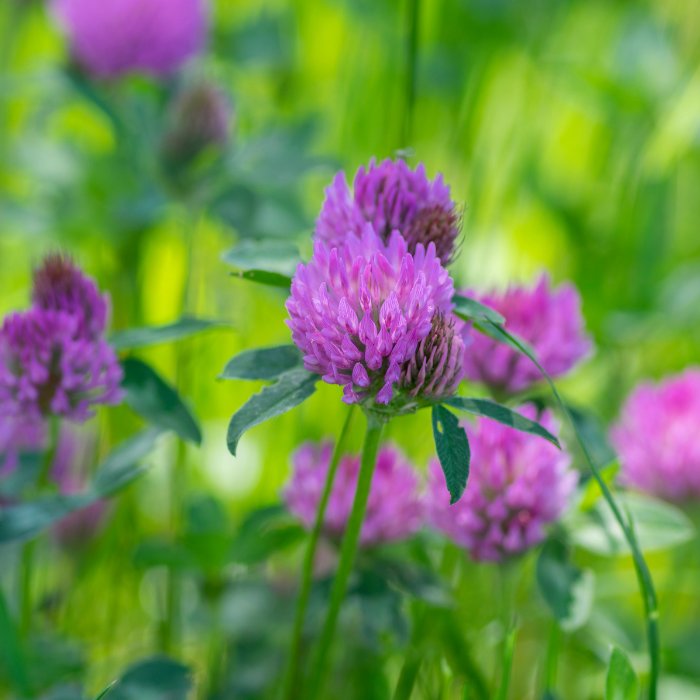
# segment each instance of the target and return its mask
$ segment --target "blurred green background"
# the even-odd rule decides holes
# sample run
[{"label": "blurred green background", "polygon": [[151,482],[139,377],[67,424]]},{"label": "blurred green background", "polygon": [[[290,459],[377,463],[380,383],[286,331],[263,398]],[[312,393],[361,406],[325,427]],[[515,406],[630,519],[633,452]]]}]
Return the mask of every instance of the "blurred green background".
[{"label": "blurred green background", "polygon": [[[308,256],[313,222],[333,173],[342,166],[351,177],[359,165],[401,152],[412,166],[423,160],[431,177],[441,171],[464,210],[462,249],[452,269],[459,286],[484,289],[549,271],[556,282],[571,278],[583,293],[585,316],[596,343],[596,355],[561,385],[567,396],[609,422],[635,381],[675,371],[698,361],[700,346],[700,72],[700,3],[690,0],[303,0],[288,1],[219,0],[213,5],[210,47],[175,81],[161,85],[137,76],[114,84],[91,85],[70,65],[66,44],[40,1],[1,0],[0,23],[0,311],[27,307],[31,267],[45,250],[66,249],[113,295],[114,328],[170,322],[180,316],[184,297],[186,312],[231,324],[186,342],[185,365],[172,345],[139,353],[179,387],[202,421],[205,442],[187,453],[186,494],[212,494],[225,505],[230,522],[239,522],[252,507],[276,502],[288,470],[290,451],[303,440],[337,434],[344,415],[338,388],[322,386],[304,406],[245,434],[236,459],[228,453],[224,436],[231,413],[262,385],[216,381],[226,361],[243,348],[289,342],[284,309],[285,292],[232,278],[219,255],[243,238],[293,239]],[[86,642],[88,687],[94,689],[158,644],[158,567],[145,571],[134,565],[133,551],[144,537],[166,531],[170,516],[167,483],[177,446],[167,441],[160,446],[151,473],[113,505],[113,523],[85,555],[66,559],[46,546],[44,591],[59,591],[59,601],[45,613],[66,636]],[[170,101],[180,83],[205,79],[221,86],[232,104],[230,145],[211,162],[202,162],[187,184],[170,180],[157,161]],[[428,415],[396,419],[388,430],[422,470],[433,451]],[[598,698],[601,673],[590,653],[576,652],[562,664],[578,668],[564,698]],[[613,601],[635,593],[632,569],[623,564],[623,573],[599,585],[602,618]],[[138,422],[125,408],[100,417],[110,443],[129,433]],[[526,640],[516,663],[517,687],[529,698],[528,661],[533,653]],[[181,653],[196,665],[205,664],[194,624]],[[470,564],[475,589],[488,593],[487,574]],[[291,555],[267,566],[295,573],[298,559]],[[653,564],[662,579],[670,575],[670,560],[661,555]],[[353,447],[358,448],[362,426],[357,424]],[[184,608],[197,592],[183,591]],[[629,644],[643,648],[642,636]]]}]

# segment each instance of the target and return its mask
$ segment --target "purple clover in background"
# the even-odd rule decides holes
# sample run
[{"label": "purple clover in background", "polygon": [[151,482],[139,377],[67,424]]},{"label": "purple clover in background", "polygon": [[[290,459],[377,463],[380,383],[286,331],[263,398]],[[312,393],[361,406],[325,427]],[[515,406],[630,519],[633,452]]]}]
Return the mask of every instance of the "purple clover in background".
[{"label": "purple clover in background", "polygon": [[[531,345],[540,364],[551,377],[556,378],[568,372],[591,351],[592,344],[585,332],[585,321],[582,314],[580,294],[573,284],[564,284],[552,290],[548,276],[544,273],[534,287],[512,286],[505,292],[480,295],[468,290],[464,295],[475,299],[499,312],[506,319],[505,328]],[[468,379],[486,384],[501,393],[517,394],[543,379],[533,362],[523,354],[482,334],[474,334],[473,340],[464,355],[464,368]]]},{"label": "purple clover in background", "polygon": [[[406,539],[419,530],[422,524],[422,507],[418,477],[411,465],[396,447],[385,445],[379,451],[360,537],[360,546],[367,547]],[[297,450],[293,457],[293,473],[283,493],[283,497],[290,511],[299,518],[307,529],[312,529],[323,490],[333,450],[332,443],[306,443]],[[339,541],[342,537],[352,510],[360,467],[360,455],[345,455],[340,459],[324,518],[323,531],[329,538]]]},{"label": "purple clover in background", "polygon": [[622,482],[628,486],[673,502],[679,502],[700,498],[700,369],[692,368],[655,384],[644,382],[638,385],[625,402],[619,419],[610,432],[611,440],[620,456]]},{"label": "purple clover in background", "polygon": [[[405,240],[396,231],[385,246],[370,224],[365,224],[361,239],[351,233],[342,247],[330,249],[321,241],[316,242],[312,259],[307,265],[299,264],[286,305],[291,319],[286,321],[291,330],[294,342],[304,355],[306,370],[322,375],[325,382],[344,386],[344,402],[390,405],[397,411],[408,410],[440,400],[454,391],[461,378],[462,340],[454,325],[444,320],[452,308],[453,282],[437,257],[434,244],[418,245],[414,256],[408,252]],[[427,358],[425,341],[437,355]]]},{"label": "purple clover in background", "polygon": [[128,73],[144,73],[158,77],[167,77],[175,72],[191,57],[203,49],[207,39],[208,15],[205,0],[51,0],[51,7],[69,37],[73,56],[89,72],[99,78],[116,78]]},{"label": "purple clover in background", "polygon": [[22,313],[15,313],[6,317],[0,331],[0,417],[37,422],[50,415],[56,415],[82,423],[93,414],[91,407],[96,404],[117,404],[123,396],[120,387],[122,370],[114,351],[102,337],[94,340],[80,336],[81,317],[66,312],[33,308]]},{"label": "purple clover in background", "polygon": [[[468,549],[473,559],[481,561],[499,561],[524,552],[545,539],[545,525],[554,522],[562,515],[577,484],[577,473],[570,469],[571,457],[565,452],[560,452],[555,446],[539,437],[524,433],[487,419],[477,419],[474,424],[466,423],[471,449],[471,468],[466,490],[460,501],[452,506],[442,470],[437,460],[430,463],[428,492],[426,496],[426,518],[433,527],[443,532],[457,544]],[[555,435],[556,427],[552,414],[545,410],[539,422]],[[537,414],[533,405],[525,405],[519,411],[526,417],[536,420]]]},{"label": "purple clover in background", "polygon": [[413,171],[401,160],[386,159],[378,165],[373,157],[368,168],[360,167],[356,175],[351,193],[344,171],[340,171],[326,190],[326,197],[316,225],[316,237],[330,248],[342,246],[348,234],[361,235],[367,222],[372,224],[376,233],[384,242],[388,242],[393,231],[399,231],[406,241],[410,253],[414,254],[419,243],[427,247],[431,242],[435,244],[437,255],[445,266],[452,260],[461,222],[456,203],[450,198],[450,188],[443,183],[442,175],[438,174],[434,180],[428,180],[422,163]]},{"label": "purple clover in background", "polygon": [[78,335],[94,341],[105,333],[110,311],[110,301],[108,295],[100,293],[96,283],[89,277],[67,256],[60,254],[49,254],[44,259],[41,265],[34,270],[33,279],[32,301],[35,307],[49,311],[63,311],[75,316],[79,321]]}]

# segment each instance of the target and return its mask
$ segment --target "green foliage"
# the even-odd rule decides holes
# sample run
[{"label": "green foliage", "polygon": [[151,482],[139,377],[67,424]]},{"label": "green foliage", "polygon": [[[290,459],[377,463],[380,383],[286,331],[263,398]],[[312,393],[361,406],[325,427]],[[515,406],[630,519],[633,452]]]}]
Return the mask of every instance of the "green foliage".
[{"label": "green foliage", "polygon": [[299,350],[293,345],[284,345],[272,348],[262,348],[244,351],[231,359],[226,365],[219,376],[220,379],[243,380],[264,380],[269,381],[278,379],[283,373],[293,369],[303,367],[303,358]]},{"label": "green foliage", "polygon": [[605,700],[637,700],[639,689],[639,682],[635,671],[626,655],[617,647],[613,647],[606,675],[605,692]]},{"label": "green foliage", "polygon": [[464,493],[469,475],[470,459],[470,451],[469,444],[465,429],[461,427],[455,415],[437,403],[432,410],[432,419],[433,433],[436,449],[451,497],[451,504],[456,503]]},{"label": "green foliage", "polygon": [[147,326],[126,329],[112,334],[109,339],[110,343],[117,351],[138,349],[182,340],[214,328],[222,327],[224,324],[216,321],[193,318],[183,318],[174,323],[160,326]]}]

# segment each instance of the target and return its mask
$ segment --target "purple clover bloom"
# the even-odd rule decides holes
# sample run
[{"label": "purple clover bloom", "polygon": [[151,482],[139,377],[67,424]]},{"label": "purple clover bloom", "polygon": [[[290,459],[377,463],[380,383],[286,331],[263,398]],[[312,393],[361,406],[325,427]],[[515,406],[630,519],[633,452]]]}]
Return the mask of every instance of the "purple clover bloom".
[{"label": "purple clover bloom", "polygon": [[460,217],[455,203],[450,196],[450,188],[443,183],[442,175],[438,174],[434,180],[428,180],[422,163],[413,171],[401,160],[386,159],[378,165],[373,157],[366,171],[363,165],[357,172],[351,193],[344,172],[340,171],[326,190],[326,198],[316,225],[316,237],[330,248],[342,246],[349,232],[361,237],[366,222],[370,222],[382,240],[386,243],[394,231],[399,231],[406,241],[409,252],[415,253],[417,245],[421,244],[426,248],[431,241],[436,247],[436,253],[445,266],[451,261],[460,228]]},{"label": "purple clover bloom", "polygon": [[691,368],[678,375],[666,378],[657,385],[645,381],[636,387],[622,408],[620,419],[611,430],[611,439],[620,456],[622,481],[628,486],[673,502],[679,502],[700,498],[700,369]]},{"label": "purple clover bloom", "polygon": [[[396,231],[385,246],[370,224],[366,224],[361,239],[350,233],[342,247],[330,249],[321,241],[316,241],[312,260],[306,265],[299,263],[286,306],[291,319],[286,321],[292,332],[292,339],[303,353],[306,370],[322,375],[325,382],[344,386],[343,402],[354,403],[370,401],[388,406],[395,395],[394,384],[399,386],[399,395],[391,408],[412,410],[421,404],[433,402],[453,393],[462,377],[463,341],[455,326],[443,318],[452,308],[453,282],[437,257],[434,244],[418,245],[414,255],[408,253],[405,241]],[[426,342],[434,354],[426,358]]]},{"label": "purple clover bloom", "polygon": [[[551,288],[548,276],[544,274],[533,288],[512,285],[503,295],[496,293],[481,295],[468,291],[463,292],[464,296],[471,297],[492,308],[504,316],[506,329],[527,342],[534,348],[537,359],[548,374],[553,377],[561,376],[570,370],[590,352],[592,344],[585,332],[585,322],[581,310],[581,297],[573,284],[564,284],[555,289]],[[474,334],[473,341],[464,354],[464,368],[469,379],[476,382],[482,382],[501,392],[515,394],[542,380],[540,372],[530,359],[507,346],[481,334]]]},{"label": "purple clover bloom", "polygon": [[100,293],[95,281],[83,273],[69,257],[59,254],[46,255],[42,265],[34,270],[33,279],[32,301],[35,307],[46,310],[67,312],[79,319],[78,335],[94,341],[105,333],[110,311],[110,300],[108,295]]},{"label": "purple clover bloom", "polygon": [[[385,445],[379,451],[368,500],[367,508],[360,535],[360,545],[364,547],[406,539],[420,529],[422,522],[422,507],[419,489],[419,478],[410,464],[397,448]],[[284,499],[290,511],[298,517],[307,529],[313,528],[333,451],[332,443],[306,443],[297,450],[293,457],[293,474],[283,493]],[[352,510],[360,467],[360,456],[344,455],[340,461],[325,514],[323,531],[331,539],[339,541],[342,537]]]},{"label": "purple clover bloom", "polygon": [[117,404],[121,399],[122,393],[120,387],[122,372],[116,354],[103,338],[91,339],[80,336],[82,317],[62,311],[33,308],[22,313],[15,313],[6,317],[0,331],[0,414],[3,418],[37,422],[51,414],[82,422],[94,414],[90,407],[95,404]]},{"label": "purple clover bloom", "polygon": [[167,77],[179,69],[186,60],[201,50],[206,42],[208,20],[205,0],[51,0],[52,8],[69,37],[74,57],[92,74],[100,78],[113,78],[134,72],[144,73],[159,77]]},{"label": "purple clover bloom", "polygon": [[[476,561],[500,561],[523,552],[541,542],[545,537],[544,526],[558,519],[566,508],[577,481],[577,473],[569,469],[571,457],[540,437],[527,434],[486,419],[477,419],[474,424],[466,423],[472,453],[470,474],[465,493],[460,500],[452,506],[442,470],[436,459],[429,466],[429,483],[426,498],[426,518],[432,526],[448,535],[455,543],[468,549]],[[556,426],[552,414],[546,410],[539,421],[551,432],[556,433]],[[536,409],[531,405],[526,405],[519,410],[526,417],[536,419]]]}]

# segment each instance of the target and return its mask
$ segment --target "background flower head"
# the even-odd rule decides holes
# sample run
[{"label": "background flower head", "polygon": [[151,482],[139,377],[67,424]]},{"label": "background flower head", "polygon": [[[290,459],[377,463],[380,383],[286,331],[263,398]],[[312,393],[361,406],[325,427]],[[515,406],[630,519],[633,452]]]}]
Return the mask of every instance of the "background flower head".
[{"label": "background flower head", "polygon": [[671,501],[680,501],[700,498],[700,370],[693,368],[654,384],[645,381],[635,388],[623,406],[619,420],[611,430],[611,439],[620,456],[622,481],[629,486]]},{"label": "background flower head", "polygon": [[121,399],[120,383],[123,374],[115,352],[102,337],[94,340],[80,336],[81,317],[66,312],[33,308],[22,313],[13,313],[6,317],[0,330],[0,415],[10,419],[38,421],[52,414],[80,422],[84,421],[93,414],[92,407],[97,404],[117,404]]},{"label": "background flower head", "polygon": [[[512,286],[504,293],[478,294],[465,290],[464,295],[474,298],[499,312],[505,319],[505,327],[512,333],[526,341],[534,348],[537,359],[548,374],[555,378],[569,371],[590,352],[592,344],[585,332],[585,322],[581,310],[581,297],[573,284],[564,284],[553,290],[547,275],[543,274],[533,287]],[[464,367],[468,378],[473,381],[482,382],[501,391],[512,394],[519,392],[542,380],[542,375],[532,361],[524,355],[482,334],[474,334],[473,339],[464,356]]]},{"label": "background flower head", "polygon": [[[527,434],[486,419],[477,419],[473,424],[466,423],[471,449],[471,469],[465,493],[457,503],[451,506],[443,472],[437,460],[430,463],[428,491],[426,497],[426,518],[432,526],[448,535],[455,543],[468,549],[475,560],[499,561],[521,553],[545,539],[545,526],[557,520],[565,510],[577,482],[577,473],[570,469],[571,457],[542,438]],[[555,421],[549,411],[545,411],[539,420],[550,432],[556,433]],[[521,413],[531,419],[536,418],[536,410],[531,404],[520,408]]]},{"label": "background flower head", "polygon": [[286,305],[290,318],[286,323],[292,331],[293,340],[302,352],[306,369],[322,375],[325,382],[344,386],[344,402],[355,403],[372,397],[377,404],[389,404],[394,396],[394,385],[401,379],[404,366],[414,357],[422,340],[430,334],[437,312],[448,312],[452,309],[453,282],[437,257],[433,243],[426,248],[419,244],[413,256],[408,252],[405,240],[395,232],[385,246],[370,224],[366,224],[361,239],[350,233],[343,247],[330,249],[322,242],[316,241],[313,258],[307,265],[299,264]]},{"label": "background flower head", "polygon": [[67,256],[60,254],[50,254],[44,258],[41,265],[33,270],[32,301],[35,307],[46,310],[67,312],[78,319],[78,335],[94,340],[105,333],[110,309],[109,296],[100,292],[95,281],[83,273],[81,269]]},{"label": "background flower head", "polygon": [[207,33],[207,13],[205,0],[51,0],[52,8],[69,37],[73,56],[91,73],[100,78],[114,78],[128,73],[139,72],[161,77],[174,73],[185,61],[203,48]]},{"label": "background flower head", "polygon": [[409,252],[414,253],[418,244],[426,246],[431,242],[436,245],[436,254],[446,266],[452,258],[461,223],[456,204],[450,197],[450,188],[443,183],[442,175],[438,174],[432,181],[427,178],[424,165],[420,163],[414,171],[402,160],[386,159],[378,165],[373,157],[367,169],[361,165],[356,175],[351,193],[344,171],[340,171],[326,190],[326,197],[316,225],[316,236],[330,247],[342,247],[348,233],[361,234],[366,222],[370,222],[381,239],[387,242],[394,231],[399,231],[406,241]]},{"label": "background flower head", "polygon": [[[418,530],[422,523],[422,508],[419,490],[419,478],[408,461],[395,447],[385,445],[379,451],[368,500],[367,508],[360,535],[360,544],[365,547],[408,538]],[[289,510],[299,518],[308,530],[313,526],[333,451],[332,443],[306,443],[297,450],[292,458],[293,474],[282,494]],[[327,536],[337,540],[341,539],[352,510],[360,467],[360,455],[345,455],[340,460],[325,515],[323,530]]]}]

